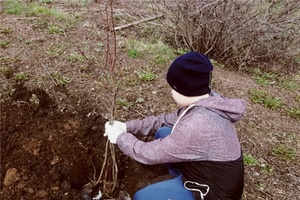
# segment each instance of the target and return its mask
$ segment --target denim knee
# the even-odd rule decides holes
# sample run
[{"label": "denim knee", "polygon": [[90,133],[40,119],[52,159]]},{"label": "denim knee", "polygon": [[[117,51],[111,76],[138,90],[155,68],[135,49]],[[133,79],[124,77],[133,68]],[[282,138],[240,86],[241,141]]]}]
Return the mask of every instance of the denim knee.
[{"label": "denim knee", "polygon": [[171,134],[172,129],[173,128],[168,126],[164,126],[159,129],[157,131],[155,135],[155,139],[164,138],[168,135]]}]

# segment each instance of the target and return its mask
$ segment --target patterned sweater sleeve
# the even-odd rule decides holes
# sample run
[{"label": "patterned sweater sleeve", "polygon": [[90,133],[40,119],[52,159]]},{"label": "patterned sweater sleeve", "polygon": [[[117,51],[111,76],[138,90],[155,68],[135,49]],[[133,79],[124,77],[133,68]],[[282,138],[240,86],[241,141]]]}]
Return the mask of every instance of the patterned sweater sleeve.
[{"label": "patterned sweater sleeve", "polygon": [[142,141],[138,139],[130,133],[125,132],[120,135],[117,140],[117,144],[120,149],[123,153],[141,163],[150,165],[155,164],[165,163],[180,162],[190,160],[197,159],[199,155],[197,151],[195,151],[194,146],[190,146],[191,144],[196,143],[196,148],[205,148],[205,146],[198,143],[193,136],[185,132],[191,133],[195,131],[191,130],[195,127],[184,126],[180,126],[181,123],[185,124],[192,119],[189,117],[185,117],[181,119],[180,125],[178,124],[172,134],[162,139],[158,139],[153,141],[147,142]]},{"label": "patterned sweater sleeve", "polygon": [[142,120],[138,119],[133,120],[126,122],[127,132],[136,135],[140,135],[145,136],[151,134],[149,135],[153,135],[158,129],[164,125],[166,125],[173,126],[178,116],[178,112],[180,111],[177,111],[167,114],[164,113],[157,116],[150,116],[143,119]]},{"label": "patterned sweater sleeve", "polygon": [[118,137],[117,144],[124,154],[128,156],[141,163],[151,165],[169,162],[174,162],[178,161],[178,159],[169,154],[167,150],[164,147],[161,139],[158,139],[150,142],[146,142],[139,140],[133,135],[129,133],[124,132]]}]

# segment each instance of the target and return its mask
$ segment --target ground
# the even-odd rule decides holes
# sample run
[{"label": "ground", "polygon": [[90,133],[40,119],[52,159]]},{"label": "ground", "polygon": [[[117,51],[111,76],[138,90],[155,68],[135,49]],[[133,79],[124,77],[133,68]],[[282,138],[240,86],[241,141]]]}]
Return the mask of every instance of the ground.
[{"label": "ground", "polygon": [[[61,112],[57,108],[54,101],[43,91],[38,89],[34,90],[29,90],[21,85],[16,87],[12,100],[2,103],[1,121],[3,126],[1,137],[1,163],[4,169],[16,168],[19,171],[16,172],[18,183],[13,187],[3,188],[2,193],[4,199],[32,199],[32,196],[39,196],[44,195],[49,199],[68,199],[81,198],[82,193],[80,192],[85,184],[89,183],[94,176],[95,171],[94,167],[100,168],[102,165],[104,151],[106,140],[103,136],[103,124],[107,121],[99,116],[90,116],[81,109],[77,110]],[[152,167],[145,167],[124,157],[118,152],[119,177],[118,190],[123,188],[132,193],[134,188],[136,189],[138,184],[145,184],[138,178],[147,176],[149,181],[159,175],[163,175],[167,172],[163,169],[161,173]],[[32,94],[38,95],[40,102],[38,106],[33,107],[28,104],[28,100]],[[1,177],[4,177],[5,170],[3,169]]]},{"label": "ground", "polygon": [[[103,136],[104,124],[108,119],[107,101],[111,96],[109,89],[100,84],[99,75],[102,71],[81,58],[74,56],[74,52],[78,52],[78,44],[89,54],[98,52],[96,43],[103,42],[93,30],[98,19],[96,4],[83,5],[79,3],[53,3],[40,5],[60,9],[72,15],[80,14],[78,22],[70,26],[69,21],[58,21],[48,16],[7,14],[6,10],[1,10],[1,41],[10,42],[0,49],[1,67],[7,66],[9,70],[0,74],[1,92],[1,193],[1,199],[92,199],[82,189],[98,177],[104,160],[107,139]],[[251,101],[249,89],[264,89],[275,96],[281,98],[287,107],[299,107],[299,102],[293,100],[299,97],[299,89],[292,92],[277,85],[261,86],[248,73],[228,70],[221,65],[215,64],[213,80],[213,89],[221,94],[230,97],[247,99],[247,112],[243,119],[235,125],[247,160],[245,168],[245,188],[243,196],[245,200],[260,199],[299,199],[300,194],[299,159],[299,118],[293,118],[282,109],[271,109]],[[122,72],[124,81],[119,87],[118,97],[122,100],[116,105],[115,118],[122,121],[168,112],[176,108],[170,94],[170,90],[165,80],[165,74],[169,60],[155,70],[156,78],[151,81],[137,80],[135,71],[147,62],[142,58],[133,59],[124,50],[124,41],[119,38],[118,43],[121,47],[118,53],[118,57],[122,64],[117,65]],[[115,145],[118,170],[118,179],[117,186],[113,193],[103,195],[103,199],[131,199],[135,191],[151,183],[170,178],[166,169],[162,166],[148,166],[138,163],[122,154]],[[138,29],[130,28],[123,31],[121,35],[125,37],[142,37]],[[59,23],[64,33],[49,33],[50,25]],[[17,79],[15,75],[21,72],[28,74],[26,78]],[[127,6],[119,5],[118,12],[122,13]],[[278,147],[282,147],[281,151],[275,151]],[[64,76],[70,78],[70,83]],[[286,151],[283,147],[289,147]],[[129,14],[133,13],[131,8]]]}]

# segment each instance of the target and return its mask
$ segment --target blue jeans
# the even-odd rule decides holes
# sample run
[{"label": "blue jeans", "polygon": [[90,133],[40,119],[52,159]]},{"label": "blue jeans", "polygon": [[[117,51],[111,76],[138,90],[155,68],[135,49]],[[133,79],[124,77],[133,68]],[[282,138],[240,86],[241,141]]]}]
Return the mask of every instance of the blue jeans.
[{"label": "blue jeans", "polygon": [[[171,134],[172,129],[173,128],[168,126],[164,126],[162,127],[157,131],[155,135],[155,139],[157,139],[164,138],[170,134]],[[173,167],[172,164],[167,163],[165,164],[168,169],[169,173],[173,176],[176,177],[180,175],[181,175],[181,171]]]},{"label": "blue jeans", "polygon": [[[166,164],[167,167],[169,171],[175,178],[168,180],[152,184],[138,191],[134,194],[133,200],[194,200],[192,192],[184,188],[181,173],[180,171],[174,168],[172,168],[171,164]],[[161,128],[156,132],[155,139],[163,138],[170,134],[172,129],[173,128],[165,126]]]},{"label": "blue jeans", "polygon": [[192,192],[184,188],[182,180],[181,175],[177,177],[169,180],[168,180],[152,184],[138,191],[134,194],[133,200],[194,200]]}]

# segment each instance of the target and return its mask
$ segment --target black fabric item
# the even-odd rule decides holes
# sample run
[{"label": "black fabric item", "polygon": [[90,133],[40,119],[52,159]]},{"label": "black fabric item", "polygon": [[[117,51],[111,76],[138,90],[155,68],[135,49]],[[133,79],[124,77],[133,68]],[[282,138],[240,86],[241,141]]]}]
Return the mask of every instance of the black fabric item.
[{"label": "black fabric item", "polygon": [[167,75],[167,81],[172,88],[179,93],[185,96],[200,96],[209,93],[211,90],[210,85],[211,79],[211,75],[213,68],[213,66],[209,59],[203,54],[196,52],[190,52],[180,56],[173,61],[168,70]]},{"label": "black fabric item", "polygon": [[[238,160],[234,161],[228,161],[224,162],[218,161],[204,161],[190,162],[176,163],[174,167],[178,168],[182,171],[183,177],[183,181],[191,181],[196,182],[200,184],[204,184],[209,185],[210,189],[204,200],[239,200],[242,196],[244,184],[244,170],[243,157],[241,156]],[[199,192],[193,192],[195,200],[200,200],[200,196]]]}]

